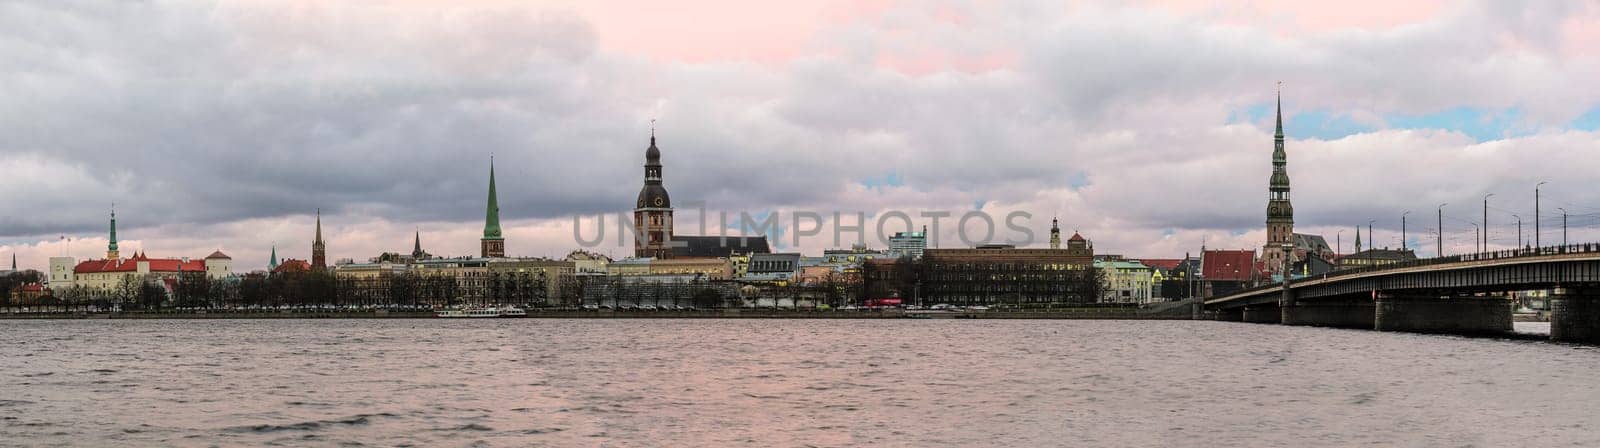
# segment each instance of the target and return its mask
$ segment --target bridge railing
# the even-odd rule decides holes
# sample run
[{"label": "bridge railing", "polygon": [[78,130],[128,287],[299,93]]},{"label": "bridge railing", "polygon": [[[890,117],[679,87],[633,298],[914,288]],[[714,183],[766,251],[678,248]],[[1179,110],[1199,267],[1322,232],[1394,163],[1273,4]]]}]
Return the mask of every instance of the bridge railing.
[{"label": "bridge railing", "polygon": [[[1600,253],[1600,243],[1584,243],[1580,244],[1537,247],[1527,247],[1516,249],[1480,252],[1410,260],[1385,264],[1335,270],[1318,276],[1298,278],[1290,281],[1335,278],[1395,269],[1474,261],[1499,260],[1565,254]],[[1279,286],[1283,282],[1271,282],[1231,292],[1219,296],[1231,296],[1271,289]]]}]

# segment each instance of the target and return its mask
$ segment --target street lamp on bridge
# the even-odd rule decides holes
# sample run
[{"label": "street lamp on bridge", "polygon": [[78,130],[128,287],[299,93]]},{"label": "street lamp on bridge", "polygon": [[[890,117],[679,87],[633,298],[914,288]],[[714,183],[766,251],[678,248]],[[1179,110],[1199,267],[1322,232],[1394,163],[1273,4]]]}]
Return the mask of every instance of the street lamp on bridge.
[{"label": "street lamp on bridge", "polygon": [[1541,186],[1549,182],[1545,181],[1541,181],[1535,185],[1535,236],[1534,247],[1540,247],[1540,225],[1539,212],[1540,186]]},{"label": "street lamp on bridge", "polygon": [[1475,251],[1477,253],[1483,252],[1482,241],[1479,224],[1475,223],[1471,223],[1474,227]]},{"label": "street lamp on bridge", "polygon": [[1369,220],[1368,233],[1369,244],[1370,248],[1376,248],[1376,240],[1375,235],[1373,232],[1373,225],[1375,222],[1375,220]]},{"label": "street lamp on bridge", "polygon": [[1558,208],[1562,213],[1562,245],[1565,246],[1567,245],[1567,211],[1563,208]]},{"label": "street lamp on bridge", "polygon": [[1515,247],[1518,248],[1522,247],[1524,243],[1522,241],[1522,222],[1520,216],[1514,214],[1511,216],[1516,220],[1517,224],[1517,239],[1515,242]]},{"label": "street lamp on bridge", "polygon": [[1406,210],[1402,215],[1402,229],[1401,248],[1403,252],[1407,248],[1406,233],[1406,224],[1407,220],[1406,216],[1412,211]]},{"label": "street lamp on bridge", "polygon": [[1437,229],[1438,235],[1438,243],[1436,257],[1443,257],[1443,236],[1442,213],[1442,208],[1449,204],[1445,203],[1441,203],[1438,207],[1437,212],[1438,225]]},{"label": "street lamp on bridge", "polygon": [[1483,203],[1483,218],[1481,230],[1482,230],[1480,237],[1482,241],[1479,251],[1481,252],[1487,250],[1487,242],[1489,238],[1489,224],[1487,220],[1487,202],[1490,197],[1494,196],[1493,192],[1484,196]]}]

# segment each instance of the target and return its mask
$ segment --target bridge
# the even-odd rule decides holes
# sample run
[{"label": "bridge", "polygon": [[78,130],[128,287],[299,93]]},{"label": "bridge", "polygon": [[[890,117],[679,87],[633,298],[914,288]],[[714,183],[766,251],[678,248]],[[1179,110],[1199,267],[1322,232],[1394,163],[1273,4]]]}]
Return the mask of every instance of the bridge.
[{"label": "bridge", "polygon": [[1495,333],[1511,331],[1514,292],[1547,289],[1551,306],[1551,340],[1600,344],[1600,244],[1582,244],[1456,255],[1337,271],[1323,275],[1264,285],[1207,298],[1203,308],[1215,312],[1222,320],[1400,331],[1448,333]]}]

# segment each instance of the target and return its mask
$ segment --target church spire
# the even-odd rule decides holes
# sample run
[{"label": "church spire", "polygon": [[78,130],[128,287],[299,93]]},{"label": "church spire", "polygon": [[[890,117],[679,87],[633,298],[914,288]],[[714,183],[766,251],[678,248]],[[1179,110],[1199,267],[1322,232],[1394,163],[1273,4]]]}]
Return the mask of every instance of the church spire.
[{"label": "church spire", "polygon": [[1275,140],[1281,142],[1284,138],[1282,114],[1281,113],[1281,82],[1279,82],[1279,89],[1277,93],[1276,116],[1276,121]]},{"label": "church spire", "polygon": [[1293,209],[1290,197],[1290,181],[1287,171],[1287,164],[1281,102],[1281,82],[1276,97],[1274,144],[1271,163],[1272,171],[1269,181],[1269,197],[1266,220],[1267,240],[1262,252],[1268,272],[1287,274],[1290,260],[1286,259],[1283,248],[1292,242],[1293,234]]},{"label": "church spire", "polygon": [[268,268],[269,272],[275,270],[279,264],[278,258],[276,252],[275,244],[272,245]]},{"label": "church spire", "polygon": [[420,243],[420,230],[417,230],[415,236],[413,254],[412,252],[413,259],[421,259],[423,256],[423,252]]},{"label": "church spire", "polygon": [[115,260],[119,259],[118,242],[116,232],[116,220],[114,206],[114,204],[110,213],[109,240],[107,255],[107,260]]},{"label": "church spire", "polygon": [[320,218],[320,207],[316,213],[316,223],[312,254],[312,270],[325,270],[326,268],[325,243],[322,236],[322,228]]},{"label": "church spire", "polygon": [[1356,237],[1354,245],[1355,252],[1358,253],[1362,251],[1361,229],[1359,225],[1357,225],[1355,230],[1356,234]]},{"label": "church spire", "polygon": [[504,241],[499,219],[499,211],[497,197],[493,156],[491,154],[484,232],[481,240],[480,255],[484,258],[497,258],[504,257]]}]

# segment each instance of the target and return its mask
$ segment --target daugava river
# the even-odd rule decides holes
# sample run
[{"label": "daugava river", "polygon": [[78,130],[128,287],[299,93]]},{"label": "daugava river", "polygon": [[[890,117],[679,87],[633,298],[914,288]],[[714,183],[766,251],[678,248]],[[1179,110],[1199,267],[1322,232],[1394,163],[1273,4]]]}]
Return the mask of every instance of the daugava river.
[{"label": "daugava river", "polygon": [[11,446],[1094,446],[1350,446],[1526,447],[1600,446],[1600,348],[1541,342],[1213,322],[1164,321],[806,320],[519,320],[288,320],[0,321],[0,445]]}]

